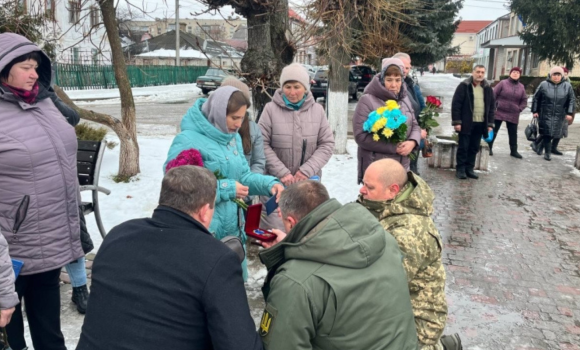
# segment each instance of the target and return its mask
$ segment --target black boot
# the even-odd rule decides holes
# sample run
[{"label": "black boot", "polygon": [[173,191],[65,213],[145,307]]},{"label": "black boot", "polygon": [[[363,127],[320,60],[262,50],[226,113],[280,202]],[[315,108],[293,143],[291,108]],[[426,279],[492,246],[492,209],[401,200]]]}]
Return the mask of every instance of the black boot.
[{"label": "black boot", "polygon": [[479,177],[474,171],[473,169],[466,169],[466,176],[469,178],[474,179],[478,179]]},{"label": "black boot", "polygon": [[71,300],[77,307],[77,311],[82,314],[86,313],[87,304],[89,296],[89,292],[86,285],[82,285],[84,286],[77,287],[73,287],[73,292]]},{"label": "black boot", "polygon": [[515,158],[520,159],[524,158],[517,152],[517,145],[513,145],[511,146],[510,147],[510,151],[511,149],[510,155]]},{"label": "black boot", "polygon": [[552,154],[560,156],[564,154],[557,149],[560,141],[559,137],[557,140],[556,138],[552,140],[551,152]]},{"label": "black boot", "polygon": [[467,177],[465,169],[461,168],[457,168],[456,171],[456,177],[459,179],[467,179]]},{"label": "black boot", "polygon": [[538,155],[542,155],[544,150],[544,143],[542,140],[540,143],[536,145],[536,152]]},{"label": "black boot", "polygon": [[550,139],[544,139],[543,145],[545,150],[544,159],[548,161],[551,161],[551,153],[552,147],[551,143],[552,143]]}]

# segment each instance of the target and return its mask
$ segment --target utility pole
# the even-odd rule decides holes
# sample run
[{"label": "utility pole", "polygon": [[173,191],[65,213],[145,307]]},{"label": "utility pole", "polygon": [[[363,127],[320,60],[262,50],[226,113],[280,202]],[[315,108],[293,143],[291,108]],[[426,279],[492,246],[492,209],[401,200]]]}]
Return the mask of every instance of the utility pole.
[{"label": "utility pole", "polygon": [[180,65],[180,35],[179,14],[179,0],[176,0],[175,24],[176,36],[176,66],[179,67]]}]

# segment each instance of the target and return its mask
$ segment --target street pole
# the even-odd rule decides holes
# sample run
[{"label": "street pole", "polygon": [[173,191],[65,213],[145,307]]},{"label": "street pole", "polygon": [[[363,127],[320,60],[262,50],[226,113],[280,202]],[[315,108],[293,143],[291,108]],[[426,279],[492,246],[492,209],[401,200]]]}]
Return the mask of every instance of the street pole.
[{"label": "street pole", "polygon": [[179,15],[179,0],[176,0],[175,24],[176,36],[176,66],[179,67],[180,65],[180,36]]}]

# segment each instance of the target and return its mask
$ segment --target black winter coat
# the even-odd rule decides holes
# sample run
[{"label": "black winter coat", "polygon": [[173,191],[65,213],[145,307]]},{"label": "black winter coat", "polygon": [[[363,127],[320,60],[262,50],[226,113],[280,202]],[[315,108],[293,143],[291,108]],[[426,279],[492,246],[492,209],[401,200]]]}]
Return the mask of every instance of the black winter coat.
[{"label": "black winter coat", "polygon": [[75,126],[80,122],[80,117],[78,113],[73,109],[67,105],[59,98],[54,90],[50,87],[46,88],[43,84],[39,84],[39,90],[38,99],[50,98],[53,102],[57,108],[63,115],[67,121],[71,126]]},{"label": "black winter coat", "polygon": [[[452,125],[461,125],[461,134],[470,134],[473,122],[474,99],[474,95],[472,86],[474,78],[470,77],[459,84],[453,96],[451,112],[452,116]],[[481,83],[484,90],[484,106],[485,104],[484,120],[488,127],[494,127],[495,101],[493,90],[485,80]],[[486,127],[484,133],[486,139],[488,136],[488,130]]]},{"label": "black winter coat", "polygon": [[532,106],[532,113],[539,113],[539,134],[555,138],[562,138],[563,134],[563,127],[566,115],[574,115],[575,97],[571,84],[565,81],[556,84],[550,80],[546,80],[541,83],[534,94]]},{"label": "black winter coat", "polygon": [[77,350],[161,350],[259,350],[263,348],[250,313],[244,285],[239,257],[221,242],[213,237],[205,227],[185,213],[161,205],[154,212],[153,217],[128,221],[113,228],[105,238],[94,261],[92,279],[91,294]]}]

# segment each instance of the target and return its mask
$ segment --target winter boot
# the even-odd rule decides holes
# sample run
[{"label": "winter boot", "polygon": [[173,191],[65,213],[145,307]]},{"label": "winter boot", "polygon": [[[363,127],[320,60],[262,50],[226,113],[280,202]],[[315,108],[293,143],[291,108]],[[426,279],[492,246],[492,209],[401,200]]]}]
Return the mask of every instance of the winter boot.
[{"label": "winter boot", "polygon": [[512,145],[514,146],[510,146],[510,151],[511,149],[510,156],[511,156],[518,159],[522,159],[523,158],[517,151],[517,145]]},{"label": "winter boot", "polygon": [[479,177],[474,171],[473,169],[466,169],[466,176],[469,178],[474,179],[478,179]]},{"label": "winter boot", "polygon": [[538,155],[542,155],[544,150],[544,143],[545,142],[541,141],[536,145],[536,152]]},{"label": "winter boot", "polygon": [[489,147],[489,155],[492,156],[493,156],[493,143],[495,142],[491,141],[493,142],[488,143]]},{"label": "winter boot", "polygon": [[440,341],[443,346],[445,350],[463,350],[462,344],[459,335],[456,333],[452,335],[444,335],[442,336]]},{"label": "winter boot", "polygon": [[552,144],[551,140],[547,139],[545,139],[543,143],[543,144],[545,150],[544,159],[548,161],[551,161],[551,156]]},{"label": "winter boot", "polygon": [[77,307],[77,311],[82,314],[86,313],[87,304],[89,296],[89,292],[87,288],[87,284],[79,287],[73,287],[73,292],[71,300]]},{"label": "winter boot", "polygon": [[564,154],[557,149],[560,141],[559,137],[558,139],[553,139],[552,141],[551,152],[552,154],[560,156]]},{"label": "winter boot", "polygon": [[456,177],[459,179],[467,179],[467,177],[465,169],[461,168],[457,168],[456,173]]}]

